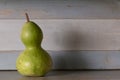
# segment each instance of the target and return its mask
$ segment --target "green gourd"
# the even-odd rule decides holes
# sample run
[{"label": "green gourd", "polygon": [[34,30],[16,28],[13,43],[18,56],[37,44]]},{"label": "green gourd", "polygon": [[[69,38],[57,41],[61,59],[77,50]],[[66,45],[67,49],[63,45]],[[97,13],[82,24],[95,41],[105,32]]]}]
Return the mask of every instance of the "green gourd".
[{"label": "green gourd", "polygon": [[35,23],[29,20],[28,14],[26,13],[27,22],[23,25],[21,33],[21,40],[25,46],[25,50],[19,55],[16,61],[16,65],[17,71],[21,74],[25,76],[43,76],[51,70],[52,66],[52,60],[48,53],[41,47],[41,43],[43,38],[43,33],[39,26]]}]

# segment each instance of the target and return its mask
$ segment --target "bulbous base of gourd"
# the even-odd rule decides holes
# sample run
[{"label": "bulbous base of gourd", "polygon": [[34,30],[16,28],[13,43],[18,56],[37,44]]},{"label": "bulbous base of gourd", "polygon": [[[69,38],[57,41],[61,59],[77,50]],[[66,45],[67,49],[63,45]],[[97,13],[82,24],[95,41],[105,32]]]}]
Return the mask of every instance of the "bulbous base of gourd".
[{"label": "bulbous base of gourd", "polygon": [[16,67],[19,73],[25,76],[42,76],[40,77],[45,76],[45,74],[46,74],[51,70],[52,66],[52,60],[50,56],[49,56],[47,52],[42,49],[38,48],[30,48],[32,49],[27,49],[22,52],[17,59],[16,63]]}]

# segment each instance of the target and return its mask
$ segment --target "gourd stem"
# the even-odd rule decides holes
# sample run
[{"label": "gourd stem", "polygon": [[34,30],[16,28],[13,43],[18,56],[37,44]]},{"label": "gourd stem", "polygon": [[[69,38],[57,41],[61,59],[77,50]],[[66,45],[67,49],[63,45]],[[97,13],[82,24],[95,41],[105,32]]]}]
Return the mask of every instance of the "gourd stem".
[{"label": "gourd stem", "polygon": [[30,20],[29,17],[27,13],[25,13],[27,22],[31,21]]}]

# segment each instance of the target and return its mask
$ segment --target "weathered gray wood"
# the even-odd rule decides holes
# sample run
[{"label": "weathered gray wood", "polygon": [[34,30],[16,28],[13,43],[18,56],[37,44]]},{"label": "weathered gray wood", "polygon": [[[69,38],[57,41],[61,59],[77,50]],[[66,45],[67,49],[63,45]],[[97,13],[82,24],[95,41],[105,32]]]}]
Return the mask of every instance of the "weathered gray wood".
[{"label": "weathered gray wood", "polygon": [[[32,20],[35,22],[39,25],[43,31],[44,35],[44,38],[41,46],[47,50],[53,50],[57,51],[62,50],[120,50],[120,20],[110,19],[112,20],[98,20],[100,19],[93,20],[89,20],[75,19],[77,20],[71,19],[56,19],[48,20],[44,19],[46,20]],[[23,23],[24,25],[25,20],[0,20],[0,50],[23,50],[24,48],[24,46],[20,40],[20,33]]]},{"label": "weathered gray wood", "polygon": [[[67,51],[48,51],[52,58],[53,62],[53,69],[67,69],[65,70],[69,69],[71,70],[72,69],[120,69],[120,51],[69,51],[65,50]],[[0,51],[0,70],[16,70],[15,63],[16,65],[16,59],[18,56],[22,51]]]},{"label": "weathered gray wood", "polygon": [[3,80],[119,80],[120,78],[119,73],[120,75],[120,71],[119,70],[105,71],[78,71],[80,70],[76,71],[72,70],[74,71],[51,71],[47,73],[49,74],[47,74],[43,77],[26,77],[21,75],[16,71],[0,71],[0,79]]},{"label": "weathered gray wood", "polygon": [[9,19],[13,18],[17,19],[24,18],[24,13],[27,12],[31,15],[32,18],[43,19],[97,19],[95,18],[100,19],[119,19],[120,17],[120,1],[118,0],[1,0],[0,3],[0,19]]}]

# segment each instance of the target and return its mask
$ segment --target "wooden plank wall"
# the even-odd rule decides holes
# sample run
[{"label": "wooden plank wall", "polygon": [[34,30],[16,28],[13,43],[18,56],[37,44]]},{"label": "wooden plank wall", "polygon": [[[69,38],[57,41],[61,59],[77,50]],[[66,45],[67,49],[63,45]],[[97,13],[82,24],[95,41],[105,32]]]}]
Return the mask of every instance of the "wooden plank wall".
[{"label": "wooden plank wall", "polygon": [[19,36],[21,28],[25,21],[25,17],[24,12],[28,12],[32,20],[39,24],[42,29],[44,33],[44,39],[42,44],[45,49],[50,50],[119,50],[120,48],[120,42],[119,38],[120,34],[120,27],[119,29],[120,23],[120,19],[119,21],[120,15],[120,4],[119,0],[78,0],[50,0],[52,1],[47,0],[41,1],[43,0],[20,0],[22,1],[14,0],[9,0],[11,1],[6,0],[2,0],[1,2],[0,0],[0,34],[1,38],[0,39],[0,50],[20,50],[24,49],[24,47],[20,40]]},{"label": "wooden plank wall", "polygon": [[[120,50],[120,20],[82,20],[73,20],[67,19],[62,20],[54,19],[56,20],[51,19],[53,20],[33,20],[40,26],[43,31],[44,35],[44,38],[42,44],[43,47],[48,50],[53,50],[57,51],[62,50]],[[23,23],[24,25],[25,20],[0,20],[0,50],[22,50],[25,48],[20,40],[20,33]]]},{"label": "wooden plank wall", "polygon": [[43,31],[44,35],[44,38],[42,43],[42,47],[48,51],[52,57],[53,59],[54,65],[54,69],[120,69],[120,63],[119,65],[120,59],[119,60],[120,53],[120,19],[120,0],[0,0],[0,70],[11,70],[15,69],[15,61],[20,51],[24,49],[24,46],[20,40],[20,33],[22,26],[26,20],[24,14],[25,12],[29,13],[31,20],[35,21],[40,26]]},{"label": "wooden plank wall", "polygon": [[95,18],[100,19],[119,19],[120,17],[120,1],[118,0],[18,0],[1,0],[0,3],[0,18],[3,19],[12,19],[10,18],[19,19],[24,18],[24,12],[28,12],[31,16],[31,18],[38,19],[97,19]]}]

